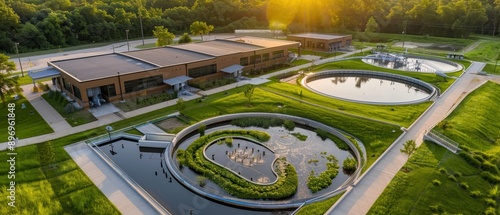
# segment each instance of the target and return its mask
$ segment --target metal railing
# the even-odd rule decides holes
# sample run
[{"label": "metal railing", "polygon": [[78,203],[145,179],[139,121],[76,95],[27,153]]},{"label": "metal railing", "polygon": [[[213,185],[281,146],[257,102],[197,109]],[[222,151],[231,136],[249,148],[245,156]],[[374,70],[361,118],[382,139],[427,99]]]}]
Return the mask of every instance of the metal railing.
[{"label": "metal railing", "polygon": [[460,151],[459,144],[442,134],[434,130],[430,130],[426,135],[432,139],[435,142],[441,145],[454,153],[458,153],[457,152],[459,149]]}]

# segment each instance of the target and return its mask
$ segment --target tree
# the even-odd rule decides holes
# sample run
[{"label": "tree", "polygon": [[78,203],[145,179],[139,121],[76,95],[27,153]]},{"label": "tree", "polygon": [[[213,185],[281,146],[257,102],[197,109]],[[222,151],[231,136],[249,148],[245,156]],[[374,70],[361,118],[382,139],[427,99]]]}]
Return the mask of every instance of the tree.
[{"label": "tree", "polygon": [[251,99],[253,95],[255,87],[254,85],[248,85],[245,91],[244,92],[245,97],[248,99],[248,105],[251,106]]},{"label": "tree", "polygon": [[184,100],[182,99],[184,98],[179,98],[176,103],[177,110],[182,114],[182,113],[185,109],[186,108],[186,104]]},{"label": "tree", "polygon": [[47,142],[42,143],[38,146],[40,162],[43,166],[50,165],[54,162],[55,156],[54,149],[53,145],[51,141],[47,141]]},{"label": "tree", "polygon": [[214,26],[212,25],[207,25],[207,23],[199,21],[194,21],[190,26],[190,30],[193,35],[200,35],[203,42],[203,34],[207,34],[214,30]]},{"label": "tree", "polygon": [[374,16],[370,17],[366,25],[365,29],[365,33],[373,33],[377,31],[379,27],[378,23],[376,21],[373,17]]},{"label": "tree", "polygon": [[172,43],[175,36],[174,34],[169,32],[168,29],[164,28],[164,26],[155,26],[155,30],[153,30],[153,32],[154,36],[158,38],[156,45],[158,47],[168,45]]},{"label": "tree", "polygon": [[15,70],[16,68],[14,62],[10,61],[8,56],[1,54],[0,55],[0,97],[2,100],[3,106],[6,107],[6,103],[5,98],[8,96],[21,92],[23,90],[19,87],[18,80],[18,76],[12,76],[11,71]]},{"label": "tree", "polygon": [[[416,144],[415,140],[409,140],[404,143],[406,144],[403,144],[403,148],[399,150],[401,151],[400,152],[405,154],[408,155],[408,159],[416,150]],[[407,170],[407,167],[404,168]]]},{"label": "tree", "polygon": [[181,44],[186,43],[190,43],[192,40],[190,36],[189,37],[188,33],[184,33],[179,39],[178,43]]}]

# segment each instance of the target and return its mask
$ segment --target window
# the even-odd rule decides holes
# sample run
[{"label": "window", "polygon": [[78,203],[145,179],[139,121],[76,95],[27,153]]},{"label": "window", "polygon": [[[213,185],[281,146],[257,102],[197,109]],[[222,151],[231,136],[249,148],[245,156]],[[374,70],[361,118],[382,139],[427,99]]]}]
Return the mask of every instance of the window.
[{"label": "window", "polygon": [[205,66],[200,67],[192,68],[188,70],[189,77],[195,78],[211,74],[215,74],[217,71],[216,63],[211,65]]},{"label": "window", "polygon": [[247,66],[248,64],[248,57],[242,57],[244,58],[240,58],[240,65],[243,66]]},{"label": "window", "polygon": [[260,54],[258,55],[254,55],[250,57],[250,64],[259,63],[261,62],[261,56]]},{"label": "window", "polygon": [[269,53],[264,53],[262,56],[262,61],[268,61],[269,59]]},{"label": "window", "polygon": [[63,78],[62,77],[63,86],[68,92],[73,93],[72,88],[72,86],[70,82]]},{"label": "window", "polygon": [[80,100],[82,100],[81,95],[80,89],[76,87],[73,85],[72,88],[73,88],[74,96]]},{"label": "window", "polygon": [[124,82],[125,88],[125,93],[128,93],[142,90],[154,87],[159,86],[163,83],[163,79],[161,75],[157,75],[159,76],[154,76],[133,80]]},{"label": "window", "polygon": [[275,59],[280,58],[284,56],[284,50],[279,50],[281,51],[274,51],[273,54],[273,59]]},{"label": "window", "polygon": [[108,85],[102,86],[100,87],[102,95],[107,97],[107,98],[116,96],[116,93],[115,84],[110,84],[112,85]]}]

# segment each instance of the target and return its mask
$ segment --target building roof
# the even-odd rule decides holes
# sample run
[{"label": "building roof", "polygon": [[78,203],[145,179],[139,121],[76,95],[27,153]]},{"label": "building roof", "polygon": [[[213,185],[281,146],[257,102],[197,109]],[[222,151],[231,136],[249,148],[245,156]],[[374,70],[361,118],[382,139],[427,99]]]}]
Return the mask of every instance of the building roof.
[{"label": "building roof", "polygon": [[231,49],[226,47],[226,48],[219,47],[215,46],[210,46],[204,45],[202,44],[209,43],[212,41],[208,42],[196,43],[185,44],[176,46],[174,46],[174,48],[180,49],[193,51],[213,56],[221,56],[239,53],[239,51],[237,50]]},{"label": "building roof", "polygon": [[263,48],[259,46],[251,44],[240,43],[238,42],[230,41],[223,39],[218,39],[216,40],[199,43],[197,43],[198,45],[206,47],[209,49],[216,48],[230,50],[236,53],[241,52],[247,52],[259,50]]},{"label": "building roof", "polygon": [[244,67],[238,64],[236,64],[222,69],[219,71],[232,74],[233,73],[237,72],[239,70],[243,69]]},{"label": "building roof", "polygon": [[350,35],[334,35],[326,34],[308,33],[305,33],[301,34],[296,34],[290,35],[288,36],[299,37],[315,39],[319,39],[328,40],[337,39],[341,38],[350,37]]},{"label": "building roof", "polygon": [[52,67],[47,67],[45,68],[44,68],[36,70],[32,70],[28,72],[28,76],[29,76],[33,79],[31,80],[36,80],[48,78],[60,76],[60,71],[57,70]]},{"label": "building roof", "polygon": [[206,60],[215,58],[214,57],[206,54],[198,53],[193,51],[185,50],[173,47],[163,47],[159,48],[125,52],[121,54],[128,56],[148,62],[162,67],[167,66],[179,65],[193,62]]},{"label": "building roof", "polygon": [[185,76],[179,76],[172,78],[163,80],[163,83],[167,84],[171,86],[182,83],[186,82],[192,79],[191,77]]},{"label": "building roof", "polygon": [[49,62],[54,66],[74,77],[76,79],[82,82],[107,77],[116,76],[118,73],[123,74],[146,70],[159,67],[152,64],[119,54],[105,54],[107,55],[102,55],[80,58]]},{"label": "building roof", "polygon": [[238,37],[222,39],[225,41],[237,42],[238,43],[252,45],[257,46],[260,48],[271,48],[283,46],[290,45],[298,44],[298,42],[292,41],[283,40],[275,39],[262,38],[258,37],[242,36],[243,37]]}]

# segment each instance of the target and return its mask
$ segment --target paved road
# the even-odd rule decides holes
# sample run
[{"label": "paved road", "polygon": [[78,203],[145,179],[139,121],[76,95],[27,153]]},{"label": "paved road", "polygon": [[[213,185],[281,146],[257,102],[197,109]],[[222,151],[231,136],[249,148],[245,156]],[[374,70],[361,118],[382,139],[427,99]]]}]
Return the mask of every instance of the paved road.
[{"label": "paved road", "polygon": [[482,70],[485,64],[474,62],[467,70],[442,96],[438,98],[432,106],[416,121],[410,127],[407,132],[403,134],[385,154],[367,171],[363,177],[359,179],[355,187],[348,191],[345,195],[334,207],[329,210],[329,214],[346,214],[359,215],[366,214],[377,199],[395,175],[407,161],[407,156],[401,153],[399,149],[403,148],[403,144],[408,140],[416,140],[418,146],[421,144],[425,131],[430,129],[436,124],[448,115],[468,92],[466,92],[476,73]]}]

